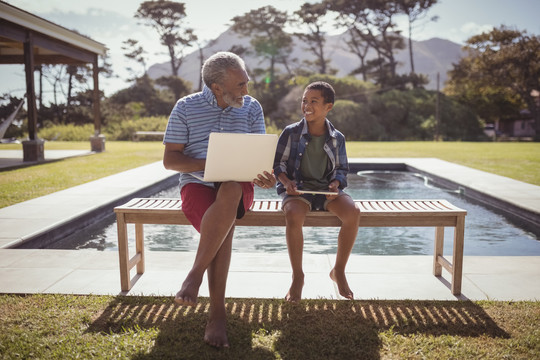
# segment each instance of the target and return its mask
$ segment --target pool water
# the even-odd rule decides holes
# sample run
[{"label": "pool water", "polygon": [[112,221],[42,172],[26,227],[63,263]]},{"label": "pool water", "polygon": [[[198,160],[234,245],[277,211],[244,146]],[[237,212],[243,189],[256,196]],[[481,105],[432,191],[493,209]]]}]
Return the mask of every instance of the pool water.
[{"label": "pool water", "polygon": [[[469,202],[458,191],[442,189],[432,185],[428,179],[412,173],[384,171],[366,171],[348,175],[349,185],[346,192],[356,199],[445,199],[468,212],[465,222],[465,240],[464,255],[497,256],[540,255],[540,241],[535,235],[521,228],[504,217],[480,205]],[[433,255],[434,228],[411,227],[365,228],[360,227],[352,253],[364,255]],[[163,225],[144,225],[146,249],[152,251],[196,251],[199,235],[191,226]],[[233,250],[237,252],[287,252],[284,227],[236,227],[233,243]],[[78,249],[117,250],[117,231],[115,217],[111,217],[52,245],[51,248],[70,249]],[[304,252],[314,254],[336,253],[338,228],[306,227],[304,231]],[[275,189],[265,190],[256,187],[255,198],[260,199],[278,198]],[[452,252],[453,229],[445,229],[445,255]],[[154,197],[179,197],[178,186],[157,193]],[[134,225],[128,225],[130,246],[134,246]]]}]

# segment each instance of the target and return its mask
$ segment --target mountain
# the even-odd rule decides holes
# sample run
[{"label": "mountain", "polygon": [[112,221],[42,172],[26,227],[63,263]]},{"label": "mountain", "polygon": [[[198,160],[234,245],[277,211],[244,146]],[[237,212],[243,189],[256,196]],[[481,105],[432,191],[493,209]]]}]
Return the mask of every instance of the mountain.
[{"label": "mountain", "polygon": [[[433,38],[425,41],[413,41],[413,51],[416,73],[428,75],[429,82],[426,88],[434,90],[437,86],[437,72],[440,76],[440,89],[444,86],[447,76],[447,71],[452,70],[452,63],[457,63],[464,54],[459,44],[441,38]],[[338,69],[337,76],[345,76],[359,66],[359,61],[355,55],[346,49],[343,40],[347,33],[337,35],[328,36],[325,46],[325,53],[327,58],[331,59],[330,67]],[[250,48],[250,38],[242,37],[229,29],[202,49],[205,58],[218,51],[228,51],[234,45]],[[179,76],[186,80],[191,82],[194,88],[198,88],[201,65],[199,57],[199,50],[195,50],[185,57],[179,72]],[[293,49],[290,58],[297,59],[297,63],[301,64],[304,59],[313,59],[313,55],[307,50],[307,46],[299,38],[294,38]],[[399,64],[396,72],[401,74],[410,72],[410,66],[408,46],[408,41],[405,41],[406,49],[396,51],[395,57]],[[170,64],[166,62],[152,65],[148,71],[148,75],[154,79],[171,74]],[[243,56],[248,70],[260,67],[266,68],[267,64],[262,64],[260,58],[253,56]],[[373,57],[374,53],[367,55]]]}]

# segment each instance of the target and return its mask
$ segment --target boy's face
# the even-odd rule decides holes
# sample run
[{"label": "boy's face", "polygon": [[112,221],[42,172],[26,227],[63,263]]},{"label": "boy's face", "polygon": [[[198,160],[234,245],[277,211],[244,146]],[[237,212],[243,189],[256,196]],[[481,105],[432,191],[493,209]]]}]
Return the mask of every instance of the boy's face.
[{"label": "boy's face", "polygon": [[302,100],[301,108],[303,115],[307,122],[324,122],[325,119],[329,111],[332,109],[333,105],[332,103],[325,103],[324,98],[321,91],[317,90],[309,89],[304,92]]}]

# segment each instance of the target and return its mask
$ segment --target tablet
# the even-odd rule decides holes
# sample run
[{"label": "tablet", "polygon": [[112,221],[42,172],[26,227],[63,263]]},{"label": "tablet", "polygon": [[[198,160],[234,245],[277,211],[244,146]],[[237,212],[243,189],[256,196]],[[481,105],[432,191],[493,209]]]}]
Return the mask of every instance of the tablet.
[{"label": "tablet", "polygon": [[338,192],[324,191],[306,190],[297,190],[298,193],[305,194],[314,194],[331,195],[337,195],[340,193]]},{"label": "tablet", "polygon": [[227,133],[210,133],[204,176],[198,176],[194,173],[190,173],[195,177],[206,182],[214,182],[233,181],[250,182],[257,178],[257,174],[263,174],[264,170],[272,174],[272,172],[278,137],[276,134]]}]

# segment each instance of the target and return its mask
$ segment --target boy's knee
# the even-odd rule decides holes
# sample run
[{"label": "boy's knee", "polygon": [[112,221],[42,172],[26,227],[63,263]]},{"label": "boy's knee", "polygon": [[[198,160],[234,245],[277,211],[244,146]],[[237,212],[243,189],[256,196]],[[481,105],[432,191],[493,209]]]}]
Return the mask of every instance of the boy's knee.
[{"label": "boy's knee", "polygon": [[291,225],[296,224],[302,226],[304,222],[307,211],[309,211],[308,207],[303,204],[294,204],[288,203],[284,210],[286,220],[287,224]]},{"label": "boy's knee", "polygon": [[361,215],[360,209],[355,205],[351,210],[350,212],[351,220],[357,222],[358,224],[360,217],[360,213]]},{"label": "boy's knee", "polygon": [[285,215],[287,224],[298,224],[302,225],[304,221],[305,217],[305,215],[301,213],[293,211],[289,211],[285,213]]}]

